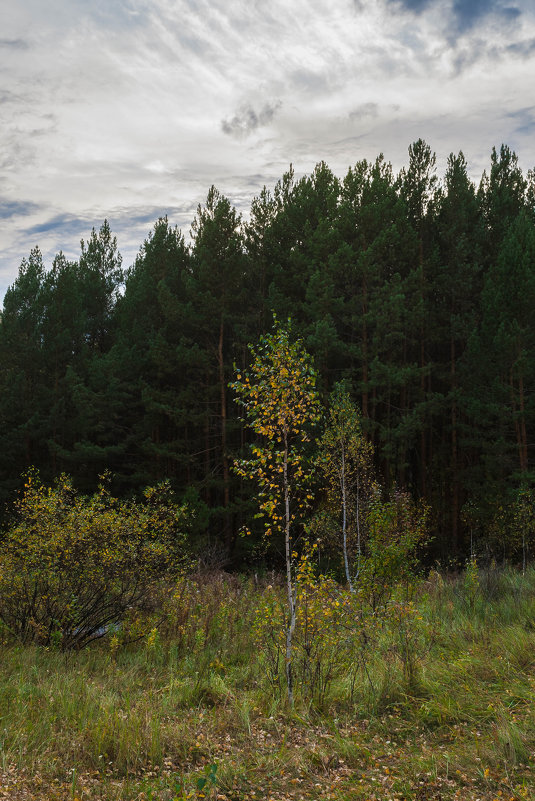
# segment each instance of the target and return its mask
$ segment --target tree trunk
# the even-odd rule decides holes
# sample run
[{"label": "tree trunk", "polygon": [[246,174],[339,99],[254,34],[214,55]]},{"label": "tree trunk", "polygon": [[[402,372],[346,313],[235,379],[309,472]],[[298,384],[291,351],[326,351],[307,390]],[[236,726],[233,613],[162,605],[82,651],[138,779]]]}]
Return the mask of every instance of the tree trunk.
[{"label": "tree trunk", "polygon": [[224,371],[223,342],[224,340],[224,326],[223,315],[221,315],[218,348],[218,367],[220,390],[220,408],[221,428],[220,437],[221,453],[223,472],[223,504],[225,511],[223,526],[223,534],[225,543],[229,548],[231,544],[231,529],[228,511],[230,500],[230,469],[226,441],[227,412],[226,405],[226,385]]},{"label": "tree trunk", "polygon": [[521,367],[518,381],[519,385],[519,405],[520,417],[519,421],[520,431],[520,464],[522,472],[527,472],[528,468],[528,453],[527,434],[525,412],[525,402],[524,379]]},{"label": "tree trunk", "polygon": [[455,554],[457,552],[458,542],[459,506],[460,506],[459,493],[458,460],[457,425],[457,406],[456,391],[457,385],[455,343],[453,336],[450,337],[450,357],[451,361],[450,376],[450,385],[452,393],[451,412],[451,459],[452,481],[452,513],[451,544]]},{"label": "tree trunk", "polygon": [[293,638],[296,622],[296,602],[295,591],[293,583],[292,560],[290,529],[290,507],[288,473],[288,435],[286,429],[284,431],[284,445],[283,468],[285,519],[285,546],[288,602],[288,611],[289,615],[287,623],[286,634],[286,672],[288,699],[290,706],[293,706],[294,701],[293,690],[293,666],[292,662]]},{"label": "tree trunk", "polygon": [[354,589],[350,573],[347,549],[347,510],[346,483],[345,460],[345,449],[342,441],[342,462],[340,480],[342,499],[342,521],[343,543],[343,552],[345,569],[347,582],[351,592],[354,592]]},{"label": "tree trunk", "polygon": [[[424,269],[423,242],[420,237],[419,244],[420,289],[422,309],[420,328],[420,393],[422,405],[424,404],[426,395],[425,382],[425,319],[424,315],[425,297],[425,280]],[[425,412],[424,417],[421,422],[420,447],[420,468],[421,474],[420,478],[421,494],[424,500],[427,496],[427,438]]]},{"label": "tree trunk", "polygon": [[368,385],[369,378],[368,361],[368,334],[366,317],[368,304],[367,287],[366,276],[364,276],[362,284],[362,352],[363,356],[362,367],[362,379],[363,383],[362,398],[362,414],[364,418],[369,418],[369,409],[368,402],[369,398]]}]

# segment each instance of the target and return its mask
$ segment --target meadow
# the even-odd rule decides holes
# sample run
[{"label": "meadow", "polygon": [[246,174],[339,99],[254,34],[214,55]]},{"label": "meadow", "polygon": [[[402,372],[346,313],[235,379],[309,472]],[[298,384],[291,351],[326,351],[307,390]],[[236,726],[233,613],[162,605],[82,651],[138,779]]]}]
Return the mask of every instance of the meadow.
[{"label": "meadow", "polygon": [[187,576],[155,602],[153,611],[80,651],[15,643],[3,632],[0,677],[0,799],[48,801],[181,801],[202,798],[230,801],[324,799],[331,801],[493,801],[535,799],[535,568],[520,571],[491,566],[483,570],[473,561],[463,573],[452,575],[434,571],[407,586],[399,586],[375,606],[357,592],[352,595],[329,579],[303,584],[295,640],[295,704],[287,705],[280,637],[284,624],[284,584],[277,575],[237,576],[214,571]]}]

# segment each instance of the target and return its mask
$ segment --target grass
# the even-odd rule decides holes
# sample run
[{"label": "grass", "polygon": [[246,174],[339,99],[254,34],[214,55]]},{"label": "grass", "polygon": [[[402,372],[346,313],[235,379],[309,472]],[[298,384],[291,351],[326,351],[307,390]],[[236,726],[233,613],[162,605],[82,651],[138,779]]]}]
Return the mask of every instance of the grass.
[{"label": "grass", "polygon": [[16,645],[6,640],[1,648],[0,693],[0,799],[172,801],[203,797],[228,801],[323,799],[334,801],[477,801],[535,799],[535,572],[491,571],[451,578],[434,574],[418,588],[410,617],[393,615],[376,630],[372,648],[363,653],[358,639],[322,655],[332,669],[332,679],[322,696],[299,695],[292,711],[269,677],[267,656],[254,633],[258,608],[279,589],[220,574],[190,580],[178,593],[160,630],[129,646],[107,642],[76,654]]}]

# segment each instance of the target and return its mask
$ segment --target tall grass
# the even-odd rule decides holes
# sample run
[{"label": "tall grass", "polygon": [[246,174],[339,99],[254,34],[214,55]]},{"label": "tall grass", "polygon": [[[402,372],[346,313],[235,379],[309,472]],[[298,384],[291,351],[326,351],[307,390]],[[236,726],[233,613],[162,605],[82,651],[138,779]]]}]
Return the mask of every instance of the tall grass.
[{"label": "tall grass", "polygon": [[[135,622],[147,634],[136,642],[105,641],[87,650],[72,654],[3,642],[0,676],[0,767],[15,799],[25,791],[37,798],[176,799],[190,797],[205,766],[217,765],[217,791],[222,797],[240,799],[264,791],[274,798],[535,798],[532,767],[535,750],[535,571],[492,570],[452,577],[434,573],[418,586],[410,616],[392,615],[378,626],[372,648],[365,649],[350,629],[346,635],[356,639],[324,658],[343,659],[320,703],[298,690],[295,710],[289,710],[270,679],[265,648],[254,636],[257,611],[279,588],[218,573],[186,580],[177,590],[158,630],[152,620]],[[435,794],[422,795],[422,775]],[[380,779],[385,794],[379,796],[374,788]]]}]

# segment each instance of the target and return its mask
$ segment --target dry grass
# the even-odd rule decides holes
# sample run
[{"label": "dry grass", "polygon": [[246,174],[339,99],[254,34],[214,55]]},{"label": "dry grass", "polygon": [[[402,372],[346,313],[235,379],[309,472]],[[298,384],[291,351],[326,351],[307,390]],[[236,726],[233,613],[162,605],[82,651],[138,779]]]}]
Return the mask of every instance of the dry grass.
[{"label": "dry grass", "polygon": [[193,582],[181,591],[158,637],[111,650],[109,643],[74,655],[4,643],[0,679],[0,799],[146,801],[177,801],[200,797],[231,801],[321,799],[367,801],[493,801],[535,799],[535,574],[498,573],[480,576],[476,597],[467,595],[466,583],[434,577],[420,588],[417,605],[422,621],[418,636],[408,641],[417,670],[409,686],[392,629],[384,628],[366,673],[338,675],[321,707],[304,697],[290,711],[268,682],[262,654],[251,635],[256,608],[267,590],[247,580],[219,575]]}]

